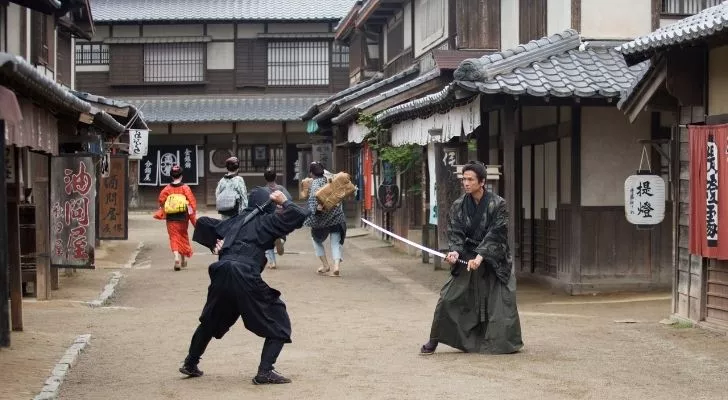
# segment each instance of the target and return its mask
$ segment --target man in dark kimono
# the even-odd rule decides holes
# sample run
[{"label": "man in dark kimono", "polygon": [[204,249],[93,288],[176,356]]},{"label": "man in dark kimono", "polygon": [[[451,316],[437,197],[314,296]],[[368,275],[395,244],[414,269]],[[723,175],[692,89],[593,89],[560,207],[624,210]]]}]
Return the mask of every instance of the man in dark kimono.
[{"label": "man in dark kimono", "polygon": [[[513,353],[522,348],[521,330],[516,301],[516,281],[507,239],[508,235],[507,226],[508,216],[505,199],[485,189],[486,169],[481,163],[471,162],[463,167],[463,185],[466,193],[454,202],[450,210],[448,229],[449,252],[446,259],[452,265],[451,276],[441,290],[441,295],[435,310],[429,341],[421,347],[420,354],[427,355],[434,353],[439,342],[466,352],[494,354]],[[459,259],[467,261],[467,266],[457,262]]]},{"label": "man in dark kimono", "polygon": [[[221,339],[240,316],[248,330],[265,339],[257,375],[253,379],[253,384],[277,384],[292,382],[274,370],[274,364],[285,343],[291,343],[291,326],[286,307],[280,297],[280,292],[268,286],[260,275],[266,265],[265,250],[273,248],[275,239],[282,237],[301,227],[311,212],[294,204],[280,191],[271,192],[264,188],[256,188],[249,193],[248,206],[240,215],[221,222],[210,218],[203,220],[201,234],[195,234],[196,239],[212,250],[217,245],[219,260],[210,265],[208,270],[211,282],[208,291],[207,300],[199,319],[200,323],[192,338],[189,351],[180,372],[191,377],[203,376],[197,365],[212,337]],[[209,237],[213,223],[216,237]],[[276,213],[276,205],[283,206]]]}]

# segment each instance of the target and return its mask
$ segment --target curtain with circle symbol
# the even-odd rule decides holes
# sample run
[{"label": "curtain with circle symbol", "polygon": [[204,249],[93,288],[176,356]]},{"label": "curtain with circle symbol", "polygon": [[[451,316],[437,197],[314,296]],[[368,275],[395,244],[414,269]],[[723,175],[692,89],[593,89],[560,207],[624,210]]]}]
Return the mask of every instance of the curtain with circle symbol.
[{"label": "curtain with circle symbol", "polygon": [[172,182],[171,169],[174,165],[178,165],[182,168],[183,174],[183,183],[190,185],[199,185],[198,164],[198,146],[194,145],[183,145],[175,146],[165,145],[163,146],[150,146],[147,155],[142,157],[138,170],[139,178],[139,185],[144,186],[164,186]]}]

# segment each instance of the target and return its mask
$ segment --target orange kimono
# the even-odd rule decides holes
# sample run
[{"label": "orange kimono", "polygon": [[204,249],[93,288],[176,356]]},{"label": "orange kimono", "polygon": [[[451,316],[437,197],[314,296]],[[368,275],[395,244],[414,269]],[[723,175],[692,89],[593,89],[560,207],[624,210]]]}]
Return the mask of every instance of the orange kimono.
[{"label": "orange kimono", "polygon": [[[180,183],[181,184],[169,184],[161,191],[158,199],[160,208],[154,215],[154,219],[166,219],[167,229],[170,241],[170,247],[173,252],[178,252],[183,256],[189,258],[193,253],[188,234],[188,221],[195,225],[196,223],[196,215],[197,203],[192,191],[188,185]],[[164,211],[164,204],[170,194],[181,194],[185,196],[188,202],[188,213],[183,213],[166,215]]]}]

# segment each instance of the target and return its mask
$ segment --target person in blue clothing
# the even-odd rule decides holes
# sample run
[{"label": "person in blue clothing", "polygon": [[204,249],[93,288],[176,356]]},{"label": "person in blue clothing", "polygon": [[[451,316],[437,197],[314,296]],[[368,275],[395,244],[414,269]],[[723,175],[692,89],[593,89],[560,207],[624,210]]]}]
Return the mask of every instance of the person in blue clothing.
[{"label": "person in blue clothing", "polygon": [[[285,187],[276,183],[277,174],[274,169],[268,168],[264,173],[264,178],[266,181],[266,186],[271,192],[280,191],[285,195],[288,200],[294,200]],[[278,255],[283,255],[285,250],[284,247],[286,237],[276,239],[275,244],[275,251],[271,249],[266,250],[266,257],[268,262],[267,267],[271,269],[277,269],[276,256],[276,251]]]}]

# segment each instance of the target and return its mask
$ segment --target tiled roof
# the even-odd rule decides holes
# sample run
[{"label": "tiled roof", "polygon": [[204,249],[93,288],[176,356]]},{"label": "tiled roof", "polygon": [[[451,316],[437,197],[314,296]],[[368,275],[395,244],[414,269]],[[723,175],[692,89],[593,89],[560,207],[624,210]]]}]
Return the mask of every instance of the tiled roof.
[{"label": "tiled roof", "polygon": [[[490,94],[500,94],[565,97],[593,97],[610,98],[619,97],[622,92],[628,89],[637,77],[648,66],[644,63],[628,68],[623,57],[611,46],[607,48],[597,48],[581,42],[578,33],[572,29],[561,33],[524,44],[512,49],[475,59],[465,60],[454,74],[456,85],[471,92]],[[424,108],[435,106],[452,98],[456,87],[451,85],[438,93],[415,100],[385,111],[378,119],[389,119]]]},{"label": "tiled roof", "polygon": [[388,78],[379,81],[358,90],[336,100],[326,109],[314,116],[313,119],[319,122],[336,116],[340,111],[340,106],[357,100],[367,95],[373,94],[385,87],[410,78],[419,72],[419,66],[415,65],[405,70],[393,75]]},{"label": "tiled roof", "polygon": [[637,74],[631,84],[621,93],[619,102],[617,104],[618,109],[622,109],[626,102],[630,101],[632,96],[640,86],[642,86],[644,78],[654,69],[654,64],[650,63],[650,61],[646,61],[647,67],[642,70]]},{"label": "tiled roof", "polygon": [[250,20],[338,20],[346,15],[355,2],[353,0],[205,0],[92,0],[91,5],[94,21],[99,22],[126,21],[162,21],[185,20],[237,20],[241,21]]},{"label": "tiled roof", "polygon": [[367,80],[358,83],[343,90],[313,104],[307,111],[300,116],[301,119],[306,120],[310,119],[321,111],[322,106],[349,95],[378,82],[384,78],[383,73],[378,72],[374,76]]},{"label": "tiled roof", "polygon": [[728,25],[728,0],[720,4],[706,9],[696,14],[659,29],[647,35],[621,45],[616,49],[623,54],[630,64],[637,63],[650,57],[651,52],[708,37],[725,30]]},{"label": "tiled roof", "polygon": [[353,106],[343,113],[336,117],[331,119],[334,124],[342,124],[352,119],[361,111],[365,110],[370,107],[387,99],[395,96],[417,86],[438,78],[441,74],[441,70],[436,68],[416,78],[406,82],[396,87],[383,92],[377,95],[367,99]]},{"label": "tiled roof", "polygon": [[181,98],[130,99],[126,101],[135,105],[141,112],[145,121],[149,123],[199,122],[267,121],[293,121],[298,120],[301,113],[321,98],[309,97],[200,97],[196,98],[187,97]]}]

